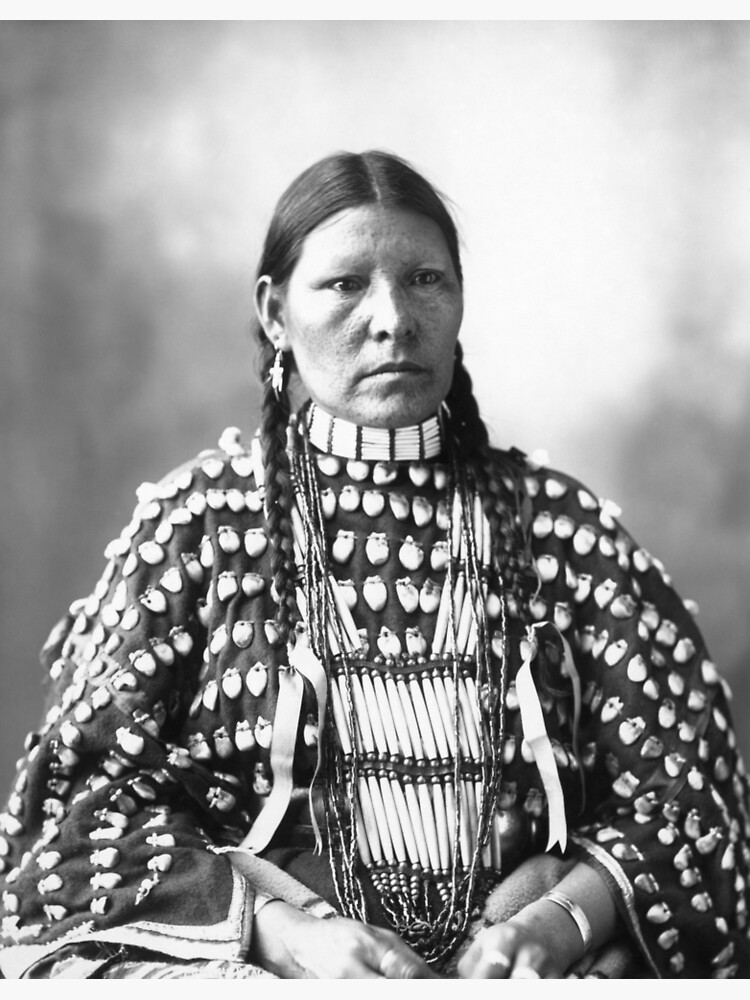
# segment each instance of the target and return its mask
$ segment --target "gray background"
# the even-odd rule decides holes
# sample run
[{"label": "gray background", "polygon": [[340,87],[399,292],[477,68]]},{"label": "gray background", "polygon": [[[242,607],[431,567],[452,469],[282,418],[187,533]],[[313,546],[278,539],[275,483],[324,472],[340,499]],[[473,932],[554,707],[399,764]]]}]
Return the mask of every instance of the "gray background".
[{"label": "gray background", "polygon": [[7,786],[25,734],[38,720],[43,686],[37,650],[71,601],[88,593],[103,567],[103,549],[129,518],[137,488],[214,442],[229,423],[253,433],[257,401],[249,329],[254,265],[273,204],[287,182],[311,161],[338,148],[386,147],[410,159],[453,199],[465,245],[467,307],[463,337],[483,412],[498,444],[548,449],[553,464],[584,479],[593,491],[620,504],[625,525],[668,567],[681,594],[696,600],[714,658],[735,689],[735,715],[746,756],[750,588],[750,281],[750,22],[712,21],[279,21],[155,21],[5,22],[0,25],[0,625],[1,638],[0,779]]}]

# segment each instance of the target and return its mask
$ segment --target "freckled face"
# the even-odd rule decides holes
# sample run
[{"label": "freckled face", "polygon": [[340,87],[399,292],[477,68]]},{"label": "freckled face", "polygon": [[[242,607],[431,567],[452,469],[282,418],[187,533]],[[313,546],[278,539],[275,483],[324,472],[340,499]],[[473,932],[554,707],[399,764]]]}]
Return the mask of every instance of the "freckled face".
[{"label": "freckled face", "polygon": [[463,314],[463,295],[444,236],[437,224],[425,216],[409,211],[369,205],[342,211],[328,219],[306,237],[296,267],[284,287],[275,286],[268,277],[259,279],[255,299],[265,332],[276,346],[293,352],[300,377],[314,402],[333,414],[363,425],[392,428],[416,423],[435,413],[451,386],[455,346]]}]

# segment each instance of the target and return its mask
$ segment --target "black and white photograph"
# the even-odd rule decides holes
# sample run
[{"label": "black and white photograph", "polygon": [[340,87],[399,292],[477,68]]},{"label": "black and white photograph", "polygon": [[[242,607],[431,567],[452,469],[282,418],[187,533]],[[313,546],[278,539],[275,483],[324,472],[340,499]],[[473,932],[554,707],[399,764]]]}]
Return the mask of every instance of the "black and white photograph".
[{"label": "black and white photograph", "polygon": [[0,890],[0,978],[13,979],[553,979],[750,978],[750,345],[750,20],[158,19],[138,20],[0,20]]}]

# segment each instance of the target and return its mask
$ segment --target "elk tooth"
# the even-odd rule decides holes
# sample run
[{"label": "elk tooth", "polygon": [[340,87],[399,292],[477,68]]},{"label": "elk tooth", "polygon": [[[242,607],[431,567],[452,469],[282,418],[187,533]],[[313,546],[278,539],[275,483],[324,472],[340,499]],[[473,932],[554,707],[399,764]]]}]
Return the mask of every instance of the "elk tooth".
[{"label": "elk tooth", "polygon": [[332,556],[335,561],[341,564],[346,563],[351,557],[353,553],[355,544],[355,535],[353,531],[343,530],[339,530],[332,545]]},{"label": "elk tooth", "polygon": [[568,489],[567,485],[551,477],[546,479],[544,487],[546,495],[551,499],[558,499],[565,495]]},{"label": "elk tooth", "polygon": [[382,565],[388,560],[389,552],[387,538],[385,533],[374,532],[368,536],[365,547],[365,551],[368,559],[372,565]]},{"label": "elk tooth", "polygon": [[436,612],[440,604],[441,592],[441,587],[429,578],[425,581],[420,591],[419,604],[422,611],[426,614],[432,614]]},{"label": "elk tooth", "polygon": [[360,493],[355,487],[350,484],[346,484],[342,488],[339,498],[339,504],[342,510],[349,512],[355,511],[359,506],[361,500]]},{"label": "elk tooth", "polygon": [[407,613],[412,613],[419,607],[419,593],[416,586],[412,583],[411,578],[407,577],[396,580],[396,590],[398,598],[402,606]]},{"label": "elk tooth", "polygon": [[369,463],[362,460],[352,459],[347,461],[346,470],[350,478],[358,482],[364,481],[369,476],[370,470]]},{"label": "elk tooth", "polygon": [[120,853],[115,847],[99,848],[91,854],[89,859],[91,864],[99,865],[108,868],[113,867],[120,861]]},{"label": "elk tooth", "polygon": [[261,593],[265,588],[265,581],[261,576],[255,573],[245,573],[242,578],[242,590],[245,595],[249,597],[254,597]]},{"label": "elk tooth", "polygon": [[71,722],[66,720],[60,727],[60,739],[66,747],[74,748],[80,744],[82,737],[81,733]]},{"label": "elk tooth", "polygon": [[640,717],[628,719],[621,723],[618,731],[620,739],[624,745],[629,746],[638,740],[645,729],[645,723],[644,719]]},{"label": "elk tooth", "polygon": [[356,607],[357,601],[357,597],[356,588],[353,580],[349,579],[338,581],[338,587],[345,603],[350,610],[352,610]]},{"label": "elk tooth", "polygon": [[178,654],[182,656],[187,656],[192,650],[194,644],[193,639],[188,631],[180,627],[175,627],[170,633],[170,638],[173,646]]},{"label": "elk tooth", "polygon": [[332,455],[322,454],[317,457],[317,464],[320,471],[323,475],[330,477],[336,476],[340,472],[341,464],[338,458]]},{"label": "elk tooth", "polygon": [[237,749],[242,752],[250,750],[255,746],[255,737],[248,721],[243,719],[236,726],[234,740]]},{"label": "elk tooth", "polygon": [[268,540],[263,528],[253,528],[246,530],[244,538],[246,551],[252,558],[256,558],[263,554],[267,548]]},{"label": "elk tooth", "polygon": [[405,539],[399,551],[399,558],[402,564],[407,570],[414,571],[420,568],[424,559],[424,552],[421,544],[416,542],[409,534]]},{"label": "elk tooth", "polygon": [[575,533],[573,537],[573,543],[574,549],[578,555],[584,556],[590,554],[596,543],[596,534],[590,526],[586,525],[581,525]]},{"label": "elk tooth", "polygon": [[263,507],[263,492],[259,489],[257,490],[249,490],[245,492],[244,497],[247,509],[252,513],[259,513]]},{"label": "elk tooth", "polygon": [[143,752],[145,745],[144,738],[134,733],[126,727],[119,727],[116,732],[116,738],[118,743],[124,752],[132,756],[138,756]]},{"label": "elk tooth", "polygon": [[208,489],[206,493],[206,499],[208,507],[215,511],[222,510],[226,505],[227,501],[225,491],[217,489]]},{"label": "elk tooth", "polygon": [[555,534],[559,539],[566,540],[572,537],[575,532],[576,528],[575,522],[571,518],[566,515],[560,515],[555,519],[554,526],[554,530]]},{"label": "elk tooth", "polygon": [[368,490],[362,494],[362,507],[366,514],[371,517],[377,517],[383,512],[385,505],[385,497],[380,491]]},{"label": "elk tooth", "polygon": [[546,537],[553,531],[553,519],[551,513],[547,511],[541,511],[535,518],[532,527],[532,531],[535,537],[540,538]]},{"label": "elk tooth", "polygon": [[91,720],[93,716],[93,707],[86,702],[80,702],[76,706],[73,714],[77,722],[83,724]]},{"label": "elk tooth", "polygon": [[244,454],[233,457],[230,464],[235,473],[242,478],[247,478],[253,473],[253,467],[252,456],[245,454]]},{"label": "elk tooth", "polygon": [[248,689],[254,697],[258,697],[262,694],[266,687],[267,681],[267,670],[265,666],[262,662],[258,661],[247,671],[245,682]]},{"label": "elk tooth", "polygon": [[156,542],[150,540],[140,544],[138,550],[142,559],[149,565],[157,565],[163,561],[165,557],[164,549]]},{"label": "elk tooth", "polygon": [[267,641],[271,646],[275,646],[279,644],[280,640],[278,629],[274,620],[270,619],[264,620],[264,631]]},{"label": "elk tooth", "polygon": [[616,587],[615,581],[608,579],[597,586],[594,590],[594,599],[598,606],[602,609],[608,605],[613,598]]},{"label": "elk tooth", "polygon": [[243,492],[236,488],[232,488],[226,491],[226,501],[227,505],[233,512],[237,513],[243,510],[245,506],[245,498]]},{"label": "elk tooth", "polygon": [[429,524],[433,517],[434,511],[433,505],[423,497],[419,496],[415,496],[412,505],[412,511],[414,520],[417,526],[421,527]]},{"label": "elk tooth", "polygon": [[308,716],[306,720],[303,732],[303,738],[306,746],[311,747],[318,745],[318,727],[317,722],[312,716]]},{"label": "elk tooth", "polygon": [[543,582],[551,582],[557,577],[559,570],[559,565],[558,561],[554,556],[548,555],[542,555],[536,561],[536,565],[539,576]]},{"label": "elk tooth", "polygon": [[664,728],[670,728],[675,725],[676,717],[676,711],[674,703],[670,699],[665,699],[659,709],[658,717],[660,725]]},{"label": "elk tooth", "polygon": [[382,655],[388,658],[397,658],[401,652],[401,643],[395,632],[385,626],[382,626],[377,639],[377,645]]},{"label": "elk tooth", "polygon": [[663,742],[658,738],[654,736],[649,736],[645,741],[640,752],[642,757],[648,759],[652,759],[660,757],[663,754],[664,750]]},{"label": "elk tooth", "polygon": [[235,622],[232,628],[232,640],[236,646],[242,649],[246,648],[252,643],[254,636],[254,625],[253,621],[241,620]]},{"label": "elk tooth", "polygon": [[431,552],[430,561],[431,568],[437,573],[445,569],[450,559],[448,541],[442,540],[434,544]]},{"label": "elk tooth", "polygon": [[271,722],[259,715],[255,728],[255,738],[258,745],[266,749],[270,747],[272,739],[273,727]]},{"label": "elk tooth", "polygon": [[160,590],[154,589],[149,589],[140,599],[142,604],[154,613],[159,614],[164,613],[167,608],[167,601],[165,596]]},{"label": "elk tooth", "polygon": [[50,870],[57,866],[63,858],[59,851],[48,851],[40,854],[37,859],[38,866],[43,870]]},{"label": "elk tooth", "polygon": [[610,607],[610,611],[615,618],[622,619],[628,619],[634,616],[636,608],[636,603],[633,597],[628,594],[621,594],[614,598]]},{"label": "elk tooth", "polygon": [[182,590],[183,582],[182,577],[179,571],[176,567],[170,567],[162,576],[160,580],[160,586],[171,593],[177,593]]},{"label": "elk tooth", "polygon": [[209,650],[211,654],[216,655],[223,649],[227,641],[227,635],[226,624],[219,625],[214,632],[209,645]]},{"label": "elk tooth", "polygon": [[621,714],[623,707],[622,699],[617,696],[612,696],[606,700],[601,710],[601,717],[603,722],[607,723],[614,720]]},{"label": "elk tooth", "polygon": [[395,463],[387,462],[377,462],[373,469],[373,480],[376,485],[387,485],[394,481],[398,473],[398,467]]},{"label": "elk tooth", "polygon": [[132,665],[137,671],[145,676],[151,677],[156,673],[157,665],[154,657],[150,652],[141,651],[132,655],[131,659]]},{"label": "elk tooth", "polygon": [[376,575],[367,577],[363,586],[363,595],[367,604],[373,611],[378,612],[383,609],[387,601],[387,588],[381,577]]},{"label": "elk tooth", "polygon": [[235,573],[231,571],[225,571],[220,573],[216,584],[217,594],[220,601],[225,602],[232,598],[238,591],[239,587]]},{"label": "elk tooth", "polygon": [[685,763],[685,758],[681,755],[677,753],[671,753],[664,758],[664,766],[667,773],[670,777],[677,777],[681,772]]},{"label": "elk tooth", "polygon": [[415,657],[421,657],[426,655],[427,651],[427,643],[425,638],[418,627],[408,627],[405,632],[405,638],[408,655]]},{"label": "elk tooth", "polygon": [[173,861],[172,856],[168,854],[160,854],[154,856],[149,859],[147,866],[152,871],[166,872],[171,868]]},{"label": "elk tooth", "polygon": [[215,711],[218,700],[218,686],[216,680],[213,679],[207,682],[202,695],[202,701],[205,708],[211,712]]},{"label": "elk tooth", "polygon": [[574,596],[577,603],[582,603],[587,599],[591,592],[592,582],[592,577],[590,574],[580,573],[577,578],[577,583]]},{"label": "elk tooth", "polygon": [[132,630],[138,623],[140,618],[140,614],[138,610],[135,606],[130,606],[123,614],[120,624],[120,626],[123,630],[128,631]]},{"label": "elk tooth", "polygon": [[431,473],[429,466],[420,463],[414,462],[409,465],[408,473],[412,483],[418,487],[424,486],[428,482]]},{"label": "elk tooth", "polygon": [[604,655],[605,662],[611,667],[617,664],[627,652],[628,644],[627,640],[621,639],[609,645],[606,649]]},{"label": "elk tooth", "polygon": [[389,497],[389,501],[392,512],[394,516],[397,520],[404,520],[408,518],[410,511],[410,505],[408,499],[402,493],[392,493]]},{"label": "elk tooth", "polygon": [[242,689],[242,679],[239,670],[235,667],[229,667],[222,678],[222,689],[225,695],[232,700],[238,698]]},{"label": "elk tooth", "polygon": [[329,519],[335,514],[337,503],[335,494],[331,488],[328,487],[320,491],[321,506],[324,518]]}]

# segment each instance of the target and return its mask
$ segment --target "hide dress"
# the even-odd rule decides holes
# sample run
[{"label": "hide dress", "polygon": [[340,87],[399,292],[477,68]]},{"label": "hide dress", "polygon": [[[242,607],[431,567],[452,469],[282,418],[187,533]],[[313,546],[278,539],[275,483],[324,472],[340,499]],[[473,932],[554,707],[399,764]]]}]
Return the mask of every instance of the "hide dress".
[{"label": "hide dress", "polygon": [[[341,912],[397,928],[418,951],[435,919],[456,930],[445,950],[425,948],[440,971],[487,894],[526,857],[546,851],[585,861],[599,869],[615,896],[622,922],[650,977],[746,977],[750,972],[747,911],[748,785],[732,728],[727,688],[709,657],[690,607],[677,595],[661,563],[636,544],[620,524],[618,511],[571,477],[513,454],[522,481],[534,586],[518,588],[479,565],[482,604],[466,599],[458,552],[462,544],[487,548],[479,515],[463,542],[454,534],[456,497],[440,424],[437,445],[407,457],[368,458],[361,429],[334,428],[319,414],[327,433],[311,435],[326,571],[343,628],[355,633],[345,657],[346,634],[330,635],[324,667],[313,628],[299,640],[300,657],[278,639],[262,476],[256,449],[230,428],[218,444],[157,483],[142,485],[132,520],[106,550],[106,568],[90,595],[74,603],[50,636],[41,655],[49,679],[46,714],[28,742],[0,823],[3,913],[0,964],[5,977],[44,976],[55,961],[73,957],[77,975],[97,976],[111,959],[137,954],[232,975],[247,959],[255,911],[268,889],[240,873],[229,848],[244,842],[250,856],[314,861],[313,890],[300,904],[322,919]],[[309,510],[296,523],[301,546]],[[300,599],[306,599],[300,552]]]}]

